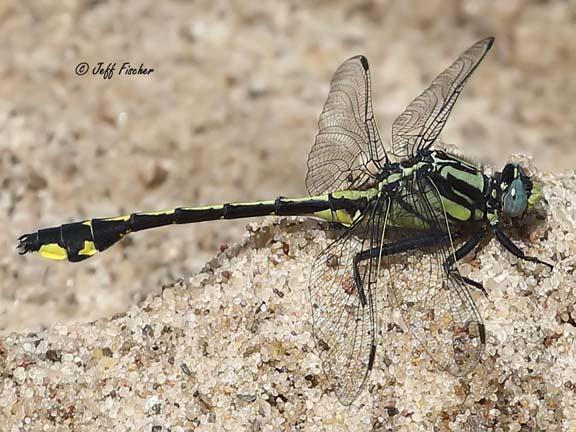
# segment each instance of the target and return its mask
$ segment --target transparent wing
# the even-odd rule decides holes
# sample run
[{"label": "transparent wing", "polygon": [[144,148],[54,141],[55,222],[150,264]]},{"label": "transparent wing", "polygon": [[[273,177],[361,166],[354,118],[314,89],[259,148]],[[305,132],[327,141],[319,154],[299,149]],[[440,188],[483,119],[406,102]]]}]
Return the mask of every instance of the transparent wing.
[{"label": "transparent wing", "polygon": [[398,158],[403,159],[415,155],[418,150],[428,148],[437,138],[445,124],[453,106],[462,90],[466,82],[493,44],[494,38],[490,37],[479,41],[468,49],[450,66],[434,79],[429,87],[420,95],[410,103],[406,109],[394,122],[392,128],[392,148],[391,153]]},{"label": "transparent wing", "polygon": [[361,252],[376,246],[380,238],[379,227],[383,224],[381,212],[377,212],[374,207],[363,220],[347,231],[318,255],[312,267],[309,289],[312,308],[313,332],[325,374],[338,398],[345,405],[351,404],[363,390],[374,361],[376,346],[377,325],[376,321],[377,299],[375,288],[377,280],[377,258],[366,259],[357,264],[358,274],[367,302],[363,305],[354,278],[354,258]]},{"label": "transparent wing", "polygon": [[338,69],[332,79],[329,93],[319,120],[319,131],[308,158],[308,170],[306,180],[307,189],[312,196],[344,189],[358,189],[370,181],[387,158],[377,128],[372,109],[370,73],[367,59],[362,56],[356,56],[343,63]]},{"label": "transparent wing", "polygon": [[[443,369],[454,375],[464,375],[473,370],[479,361],[483,351],[485,342],[484,327],[479,313],[467,287],[458,272],[448,273],[444,264],[448,256],[455,252],[448,235],[449,229],[438,191],[431,180],[425,176],[421,178],[407,180],[399,200],[403,200],[403,205],[395,207],[395,216],[404,215],[406,220],[415,221],[427,226],[426,235],[436,235],[447,239],[439,245],[428,249],[403,252],[394,256],[394,261],[389,270],[395,276],[387,278],[391,303],[400,309],[403,319],[412,334],[438,365]],[[414,220],[407,214],[412,212],[418,216]]]}]

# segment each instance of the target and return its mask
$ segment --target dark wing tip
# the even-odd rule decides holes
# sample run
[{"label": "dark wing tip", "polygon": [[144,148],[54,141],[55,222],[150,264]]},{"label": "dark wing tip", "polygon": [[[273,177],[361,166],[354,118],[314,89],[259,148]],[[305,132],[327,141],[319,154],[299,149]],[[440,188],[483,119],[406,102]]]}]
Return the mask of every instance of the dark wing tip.
[{"label": "dark wing tip", "polygon": [[361,64],[365,71],[367,71],[369,70],[369,66],[368,61],[366,57],[362,55],[358,55],[357,57],[359,60]]},{"label": "dark wing tip", "polygon": [[487,41],[487,50],[491,49],[492,46],[495,40],[495,37],[493,36],[491,36],[484,39]]},{"label": "dark wing tip", "polygon": [[369,70],[369,66],[367,58],[363,55],[356,55],[354,56],[349,58],[346,62],[355,60],[359,61],[364,70],[367,71]]}]

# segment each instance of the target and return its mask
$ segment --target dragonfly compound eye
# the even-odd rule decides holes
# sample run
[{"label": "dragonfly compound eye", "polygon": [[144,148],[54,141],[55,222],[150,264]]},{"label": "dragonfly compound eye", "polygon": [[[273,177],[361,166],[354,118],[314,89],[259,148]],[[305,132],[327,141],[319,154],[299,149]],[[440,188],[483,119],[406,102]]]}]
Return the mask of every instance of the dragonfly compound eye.
[{"label": "dragonfly compound eye", "polygon": [[520,177],[511,182],[510,186],[504,193],[502,197],[502,208],[505,215],[512,217],[517,217],[522,216],[526,209],[528,204],[528,197],[524,183]]}]

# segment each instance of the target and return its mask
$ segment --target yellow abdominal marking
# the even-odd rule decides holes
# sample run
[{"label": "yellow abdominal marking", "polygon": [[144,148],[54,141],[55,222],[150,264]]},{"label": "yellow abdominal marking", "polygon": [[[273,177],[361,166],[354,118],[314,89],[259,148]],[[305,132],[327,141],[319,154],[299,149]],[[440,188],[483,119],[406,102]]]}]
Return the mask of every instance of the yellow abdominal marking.
[{"label": "yellow abdominal marking", "polygon": [[143,212],[138,214],[141,214],[139,215],[152,216],[167,215],[174,214],[175,212],[175,208],[173,208],[173,209],[161,211]]},{"label": "yellow abdominal marking", "polygon": [[98,252],[93,241],[89,241],[85,240],[83,249],[81,249],[78,253],[78,255],[89,256],[91,256]]},{"label": "yellow abdominal marking", "polygon": [[[67,259],[68,255],[66,249],[55,243],[51,243],[40,246],[38,252],[41,256],[47,259],[54,260],[63,260]],[[84,246],[78,253],[78,255],[88,256],[92,256],[98,252],[93,241],[88,241],[84,241]]]},{"label": "yellow abdominal marking", "polygon": [[41,246],[38,252],[42,257],[53,260],[62,260],[67,259],[67,251],[56,243],[50,243]]},{"label": "yellow abdominal marking", "polygon": [[107,221],[127,221],[130,219],[130,215],[121,215],[123,216],[120,216],[109,218],[104,219]]},{"label": "yellow abdominal marking", "polygon": [[318,217],[324,220],[331,222],[337,222],[343,225],[348,226],[352,225],[353,219],[347,211],[343,210],[338,210],[334,211],[329,209],[314,213],[314,216]]}]

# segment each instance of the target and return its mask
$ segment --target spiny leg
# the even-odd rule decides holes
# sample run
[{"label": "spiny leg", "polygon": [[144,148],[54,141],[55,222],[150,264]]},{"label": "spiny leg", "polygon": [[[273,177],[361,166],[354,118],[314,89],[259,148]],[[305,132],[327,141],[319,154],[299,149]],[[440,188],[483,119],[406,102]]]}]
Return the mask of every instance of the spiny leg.
[{"label": "spiny leg", "polygon": [[[444,267],[448,273],[453,274],[457,271],[453,265],[470,253],[480,242],[487,231],[483,228],[455,251],[454,254],[450,254],[445,261]],[[488,296],[487,292],[482,284],[469,278],[459,275],[465,283],[479,289],[487,298]]]},{"label": "spiny leg", "polygon": [[527,256],[519,247],[515,245],[511,239],[507,237],[501,229],[498,224],[492,225],[492,229],[497,239],[503,247],[511,253],[516,257],[522,260],[532,262],[539,263],[548,266],[552,271],[553,265],[543,261],[535,257]]},{"label": "spiny leg", "polygon": [[419,248],[437,246],[448,242],[448,235],[441,233],[415,238],[409,238],[377,247],[367,249],[357,253],[353,259],[353,273],[355,285],[357,290],[362,307],[364,307],[367,303],[366,297],[360,275],[359,264],[363,261],[381,256],[391,255]]}]

